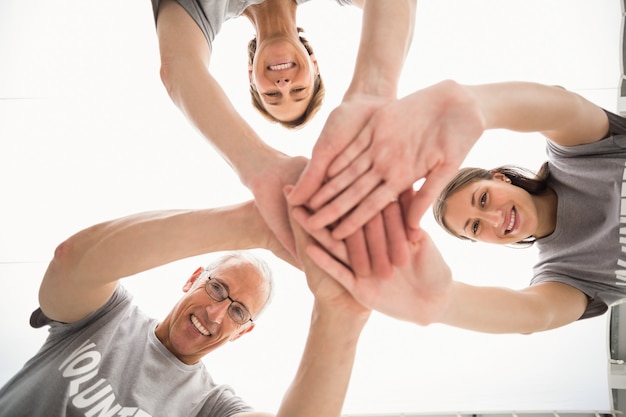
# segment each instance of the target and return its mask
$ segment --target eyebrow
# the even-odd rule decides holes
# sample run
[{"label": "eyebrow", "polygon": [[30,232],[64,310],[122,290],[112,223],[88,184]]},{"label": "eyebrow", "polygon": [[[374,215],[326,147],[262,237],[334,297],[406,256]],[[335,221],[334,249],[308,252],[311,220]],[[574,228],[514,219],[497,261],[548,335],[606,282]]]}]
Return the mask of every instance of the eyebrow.
[{"label": "eyebrow", "polygon": [[227,283],[226,283],[222,280],[217,278],[213,278],[211,279],[216,279],[219,283],[223,285],[227,292],[229,297],[231,297],[231,299],[237,302],[242,305],[250,312],[250,310],[248,306],[242,301],[231,296],[230,288]]},{"label": "eyebrow", "polygon": [[[475,198],[476,190],[472,193],[471,200],[471,207],[474,207],[475,205]],[[463,231],[467,233],[466,229],[470,222],[470,219],[468,219],[465,223],[463,229]]]},{"label": "eyebrow", "polygon": [[[282,99],[276,102],[270,103],[268,101],[267,105],[272,106],[277,106],[281,104],[282,103]],[[295,99],[294,102],[300,102],[306,100],[309,96],[307,95],[306,97]]]}]

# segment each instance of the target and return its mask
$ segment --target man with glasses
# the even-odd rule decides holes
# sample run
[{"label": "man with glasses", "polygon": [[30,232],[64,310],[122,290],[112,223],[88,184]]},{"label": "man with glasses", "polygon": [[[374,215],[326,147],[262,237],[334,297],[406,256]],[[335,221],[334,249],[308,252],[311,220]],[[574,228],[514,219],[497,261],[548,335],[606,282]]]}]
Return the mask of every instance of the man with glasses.
[{"label": "man with glasses", "polygon": [[[95,225],[76,234],[58,246],[43,279],[39,294],[40,306],[31,317],[32,327],[50,326],[49,335],[41,350],[0,390],[0,416],[175,416],[248,417],[269,415],[255,412],[227,386],[215,384],[201,361],[203,356],[229,341],[235,340],[250,331],[271,297],[272,280],[264,263],[244,252],[231,253],[205,268],[197,269],[182,286],[184,294],[162,321],[147,317],[131,303],[131,297],[120,283],[120,279],[181,259],[210,252],[264,248],[304,270],[315,299],[309,335],[298,372],[276,416],[339,416],[347,388],[359,335],[370,313],[360,305],[337,283],[318,269],[303,255],[296,261],[283,248],[260,216],[253,201],[217,209],[160,211],[137,214]],[[311,240],[294,223],[299,253]]]}]

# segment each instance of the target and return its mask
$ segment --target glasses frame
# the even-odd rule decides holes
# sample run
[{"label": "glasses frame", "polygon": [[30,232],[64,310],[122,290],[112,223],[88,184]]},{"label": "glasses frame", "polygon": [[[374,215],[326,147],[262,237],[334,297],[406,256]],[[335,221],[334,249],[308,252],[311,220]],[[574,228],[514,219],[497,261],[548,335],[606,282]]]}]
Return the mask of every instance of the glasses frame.
[{"label": "glasses frame", "polygon": [[[227,311],[228,315],[233,322],[238,325],[241,326],[245,325],[249,322],[254,324],[254,320],[251,313],[247,307],[241,302],[236,300],[231,297],[229,291],[223,283],[219,279],[211,277],[208,270],[204,267],[202,275],[206,275],[206,279],[204,285],[204,289],[207,295],[213,300],[217,302],[221,302],[226,300],[230,301]],[[246,321],[240,322],[232,312],[232,307],[234,304],[242,308],[246,312],[249,317]],[[220,285],[225,293],[225,297],[216,297],[210,292],[209,287],[209,283],[212,281]]]}]

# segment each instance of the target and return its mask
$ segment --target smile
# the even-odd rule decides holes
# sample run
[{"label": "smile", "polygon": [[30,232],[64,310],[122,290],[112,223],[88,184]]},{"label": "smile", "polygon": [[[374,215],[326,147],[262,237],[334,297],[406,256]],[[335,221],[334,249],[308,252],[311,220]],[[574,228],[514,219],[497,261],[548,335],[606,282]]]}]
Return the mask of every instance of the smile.
[{"label": "smile", "polygon": [[200,322],[195,315],[192,314],[190,320],[195,329],[201,334],[205,336],[211,336],[211,334]]},{"label": "smile", "polygon": [[505,235],[511,232],[512,231],[515,224],[516,218],[516,210],[514,206],[511,211],[511,214],[509,223],[506,229],[505,230]]},{"label": "smile", "polygon": [[293,62],[288,62],[290,63],[282,63],[274,65],[269,65],[268,64],[267,69],[273,71],[278,71],[290,69],[296,66],[297,65]]}]

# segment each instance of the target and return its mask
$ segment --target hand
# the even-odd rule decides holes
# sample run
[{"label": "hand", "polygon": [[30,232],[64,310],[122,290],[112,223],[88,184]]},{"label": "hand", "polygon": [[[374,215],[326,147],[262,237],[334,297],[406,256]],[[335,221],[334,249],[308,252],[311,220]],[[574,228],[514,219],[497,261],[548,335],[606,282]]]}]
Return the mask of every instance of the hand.
[{"label": "hand", "polygon": [[[390,103],[376,111],[358,135],[341,152],[319,151],[323,158],[314,153],[313,158],[296,187],[303,188],[289,200],[293,204],[308,199],[308,206],[317,212],[309,219],[311,228],[320,228],[342,220],[333,230],[333,236],[337,239],[343,239],[356,231],[402,192],[412,187],[415,182],[424,178],[424,183],[418,191],[408,211],[406,221],[409,229],[418,229],[421,217],[433,200],[457,171],[464,158],[484,130],[484,120],[472,96],[454,82],[446,81],[416,92],[402,99]],[[319,172],[322,165],[327,168],[326,174],[331,179],[322,185]]]},{"label": "hand", "polygon": [[[448,305],[452,280],[450,270],[432,241],[425,231],[421,230],[416,235],[414,241],[410,241],[405,237],[405,242],[408,246],[410,261],[401,266],[394,266],[392,276],[384,279],[376,275],[360,276],[354,273],[343,260],[349,258],[367,257],[367,253],[348,254],[346,248],[333,247],[331,253],[318,245],[309,244],[305,251],[315,263],[344,287],[359,302],[365,306],[376,310],[395,318],[425,325],[434,321],[444,312]],[[392,205],[384,212],[385,228],[392,229],[402,222],[400,211],[396,205]],[[298,217],[305,215],[305,211],[299,210]]]},{"label": "hand", "polygon": [[[361,314],[369,315],[370,310],[359,303],[335,280],[318,267],[309,257],[306,252],[308,246],[315,245],[314,241],[312,236],[305,232],[295,219],[290,216],[291,220],[291,225],[294,235],[298,256],[307,278],[307,284],[314,295],[317,305],[325,307],[335,310],[339,307],[344,311]],[[325,229],[321,231],[317,231],[315,238],[334,248],[335,251],[341,259],[337,262],[343,262],[347,261],[347,252],[345,246],[341,242],[335,241],[330,237],[330,233]],[[295,208],[291,207],[290,213],[300,213],[305,210],[301,207]],[[288,186],[286,193],[290,188]]]},{"label": "hand", "polygon": [[378,96],[359,94],[355,94],[345,100],[336,108],[330,114],[312,151],[312,157],[295,186],[288,196],[289,203],[294,206],[309,205],[309,200],[320,188],[328,177],[328,167],[338,155],[342,153],[359,134],[375,111],[389,102],[389,100]]},{"label": "hand", "polygon": [[283,190],[284,186],[294,184],[308,160],[303,157],[289,157],[280,155],[272,162],[265,165],[265,169],[257,173],[248,185],[255,198],[255,205],[268,226],[275,235],[278,240],[290,254],[293,258],[297,258],[295,242],[291,228],[287,210],[287,204]]}]

